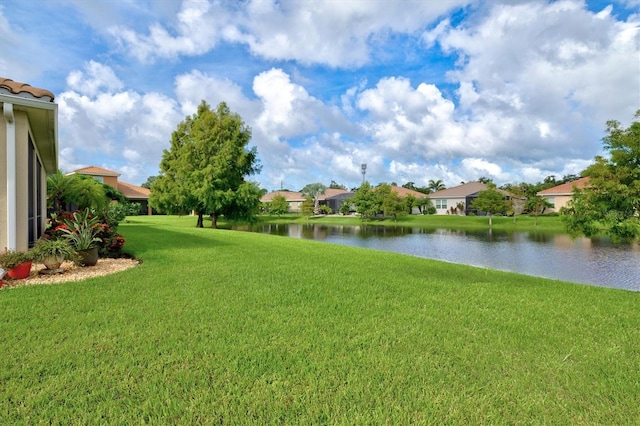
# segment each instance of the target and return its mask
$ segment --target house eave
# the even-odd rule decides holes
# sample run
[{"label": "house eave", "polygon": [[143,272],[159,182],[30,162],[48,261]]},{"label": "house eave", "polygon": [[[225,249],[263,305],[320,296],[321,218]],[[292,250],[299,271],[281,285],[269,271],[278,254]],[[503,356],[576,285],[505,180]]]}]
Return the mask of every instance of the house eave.
[{"label": "house eave", "polygon": [[46,173],[51,174],[56,172],[58,168],[58,162],[57,113],[58,105],[53,102],[27,98],[20,96],[15,96],[4,94],[0,94],[0,104],[8,103],[13,105],[13,110],[25,112],[28,118],[35,145]]}]

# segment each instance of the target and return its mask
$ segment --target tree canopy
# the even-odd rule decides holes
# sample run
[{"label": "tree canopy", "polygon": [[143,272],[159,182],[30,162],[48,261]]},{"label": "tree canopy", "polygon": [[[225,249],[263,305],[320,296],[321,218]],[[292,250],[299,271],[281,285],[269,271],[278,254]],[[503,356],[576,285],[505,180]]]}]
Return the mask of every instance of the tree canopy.
[{"label": "tree canopy", "polygon": [[638,217],[640,210],[640,120],[640,109],[635,113],[635,119],[628,128],[623,128],[618,121],[612,120],[607,122],[606,135],[603,139],[603,146],[609,156],[596,156],[594,163],[583,172],[583,176],[590,177],[586,188],[574,190],[573,202],[563,209],[563,219],[568,230],[572,234],[590,237],[601,233],[609,236],[614,240],[631,240],[640,239],[640,221]]},{"label": "tree canopy", "polygon": [[280,216],[289,213],[290,209],[289,204],[286,199],[283,195],[277,195],[273,197],[270,203],[268,203],[268,213]]},{"label": "tree canopy", "polygon": [[492,216],[495,214],[500,214],[505,213],[510,206],[509,202],[505,200],[505,195],[496,189],[495,185],[489,184],[489,188],[486,190],[479,193],[477,198],[471,203],[471,208],[481,211],[486,212],[489,217],[489,226],[492,226]]},{"label": "tree canopy", "polygon": [[180,123],[172,134],[170,150],[164,150],[160,166],[160,173],[151,186],[150,204],[159,211],[170,213],[177,213],[194,211],[198,216],[197,227],[203,227],[203,214],[211,215],[212,227],[217,227],[217,220],[222,214],[233,218],[242,217],[250,218],[258,213],[262,191],[255,182],[246,182],[245,178],[260,171],[256,148],[247,148],[251,135],[251,129],[246,125],[238,114],[231,112],[224,102],[220,103],[214,112],[205,101],[201,101],[196,114],[188,116]]},{"label": "tree canopy", "polygon": [[372,189],[369,182],[365,181],[355,192],[352,200],[358,214],[360,214],[361,218],[366,219],[374,216],[380,211],[380,204],[378,198]]},{"label": "tree canopy", "polygon": [[327,187],[323,184],[318,182],[316,183],[311,183],[306,185],[301,191],[303,196],[312,198],[314,202],[313,214],[317,216],[320,212],[319,200],[319,196],[325,193]]},{"label": "tree canopy", "polygon": [[114,200],[121,201],[125,200],[124,196],[117,190],[107,185],[101,183],[91,177],[77,174],[64,175],[60,169],[57,172],[47,177],[47,189],[48,207],[52,209],[54,213],[58,214],[63,211],[72,207],[83,210],[87,208],[98,210],[102,210],[108,205],[110,200]]}]

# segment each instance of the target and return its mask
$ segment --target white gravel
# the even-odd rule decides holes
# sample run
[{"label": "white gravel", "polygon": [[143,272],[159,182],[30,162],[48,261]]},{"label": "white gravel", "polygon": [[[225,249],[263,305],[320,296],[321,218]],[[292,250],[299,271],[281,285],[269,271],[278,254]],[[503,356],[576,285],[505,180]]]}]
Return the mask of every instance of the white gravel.
[{"label": "white gravel", "polygon": [[95,266],[90,266],[84,267],[78,266],[71,262],[66,262],[61,265],[63,273],[47,274],[41,274],[40,271],[45,269],[44,265],[34,263],[29,277],[21,280],[7,280],[6,277],[3,281],[5,287],[15,287],[27,285],[54,284],[84,280],[89,278],[107,275],[122,271],[136,266],[140,263],[136,260],[125,258],[112,259],[108,258],[101,258]]}]

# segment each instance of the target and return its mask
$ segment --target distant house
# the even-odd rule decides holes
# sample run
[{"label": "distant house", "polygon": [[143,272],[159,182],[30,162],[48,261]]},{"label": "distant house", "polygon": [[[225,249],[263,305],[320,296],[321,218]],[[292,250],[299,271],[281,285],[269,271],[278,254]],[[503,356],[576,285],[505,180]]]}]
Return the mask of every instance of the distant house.
[{"label": "distant house", "polygon": [[289,205],[289,211],[293,213],[301,213],[302,204],[304,200],[304,196],[301,192],[289,191],[273,191],[262,196],[260,200],[263,203],[270,203],[274,197],[279,196],[284,196],[286,200]]},{"label": "distant house", "polygon": [[54,101],[54,96],[52,92],[8,79],[0,77],[0,108],[3,112],[0,116],[0,251],[6,249],[24,251],[41,236],[46,226],[47,186],[46,175],[56,173],[58,166],[58,153],[57,128],[58,106]]},{"label": "distant house", "polygon": [[345,199],[353,197],[354,193],[350,191],[344,189],[332,188],[327,188],[324,193],[318,197],[319,203],[321,205],[327,205],[334,213],[338,213]]},{"label": "distant house", "polygon": [[68,174],[78,174],[90,176],[92,177],[101,183],[111,186],[121,192],[129,202],[135,203],[139,203],[141,207],[139,214],[144,215],[151,215],[152,211],[149,205],[150,190],[139,186],[124,182],[118,180],[120,173],[94,166],[88,166],[71,172]]},{"label": "distant house", "polygon": [[[412,196],[416,199],[428,198],[428,195],[414,190],[403,187],[395,186],[391,186],[391,190],[399,195],[399,197],[403,199],[408,196]],[[421,210],[417,207],[413,207],[411,213],[412,214],[420,214]]]},{"label": "distant house", "polygon": [[[432,193],[428,195],[436,209],[436,214],[440,215],[451,214],[457,214],[466,215],[470,213],[479,214],[485,214],[472,208],[472,202],[478,197],[479,193],[488,189],[487,185],[480,182],[473,181]],[[498,191],[504,194],[505,200],[509,200],[514,196],[505,191],[498,189]]]},{"label": "distant house", "polygon": [[566,206],[573,198],[575,188],[584,189],[587,185],[589,181],[589,177],[584,177],[573,181],[569,182],[538,192],[537,195],[546,199],[553,207],[547,209],[545,212],[559,212],[561,208]]}]

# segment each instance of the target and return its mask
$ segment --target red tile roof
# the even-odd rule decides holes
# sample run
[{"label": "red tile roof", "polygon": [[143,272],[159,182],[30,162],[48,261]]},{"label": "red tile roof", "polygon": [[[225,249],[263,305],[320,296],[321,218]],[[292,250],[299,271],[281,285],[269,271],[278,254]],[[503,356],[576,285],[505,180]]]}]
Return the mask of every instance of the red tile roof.
[{"label": "red tile roof", "polygon": [[139,186],[124,182],[118,182],[118,190],[123,193],[124,196],[128,199],[148,199],[150,196],[150,190]]},{"label": "red tile roof", "polygon": [[102,168],[94,166],[89,166],[75,170],[70,173],[74,173],[95,176],[113,176],[117,177],[120,176],[120,173],[112,171]]},{"label": "red tile roof", "polygon": [[35,98],[49,98],[48,101],[53,102],[55,97],[53,93],[48,90],[44,89],[37,88],[25,83],[17,82],[7,78],[0,77],[0,93],[7,90],[10,94],[23,96],[28,95]]},{"label": "red tile roof", "polygon": [[574,191],[574,188],[583,189],[589,181],[589,177],[585,177],[569,182],[550,188],[544,190],[537,193],[539,195],[572,195]]}]

